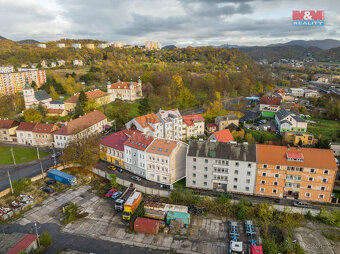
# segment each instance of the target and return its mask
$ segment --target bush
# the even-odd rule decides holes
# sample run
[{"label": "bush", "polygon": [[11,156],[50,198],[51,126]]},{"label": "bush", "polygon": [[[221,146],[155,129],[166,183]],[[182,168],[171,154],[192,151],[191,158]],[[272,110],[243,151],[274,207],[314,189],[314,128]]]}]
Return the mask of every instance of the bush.
[{"label": "bush", "polygon": [[45,247],[49,246],[52,242],[52,238],[49,233],[45,232],[44,232],[40,235],[39,240],[41,245]]},{"label": "bush", "polygon": [[262,243],[263,249],[264,254],[278,254],[279,248],[275,241],[275,238],[273,237],[268,237],[263,240],[263,245]]},{"label": "bush", "polygon": [[12,185],[14,193],[18,195],[19,194],[28,186],[31,184],[31,179],[27,178],[22,178],[21,180],[17,180],[17,179],[12,182]]},{"label": "bush", "polygon": [[117,189],[119,186],[117,182],[116,181],[116,175],[114,174],[110,174],[110,178],[111,188]]},{"label": "bush", "polygon": [[333,210],[331,210],[321,209],[320,213],[317,217],[318,219],[326,224],[333,226],[340,227],[340,211],[335,209]]},{"label": "bush", "polygon": [[301,247],[297,241],[294,241],[290,238],[288,238],[288,239],[281,243],[280,242],[279,251],[282,253],[302,254],[306,253],[305,252],[302,247]]}]

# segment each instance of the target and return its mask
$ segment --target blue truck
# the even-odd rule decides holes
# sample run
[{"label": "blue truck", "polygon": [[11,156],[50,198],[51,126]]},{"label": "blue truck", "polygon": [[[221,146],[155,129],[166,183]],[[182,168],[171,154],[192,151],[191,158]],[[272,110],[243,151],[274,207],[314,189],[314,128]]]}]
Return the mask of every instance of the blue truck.
[{"label": "blue truck", "polygon": [[53,179],[62,183],[65,184],[72,186],[77,185],[77,178],[73,176],[57,170],[55,169],[49,169],[47,172],[47,177]]}]

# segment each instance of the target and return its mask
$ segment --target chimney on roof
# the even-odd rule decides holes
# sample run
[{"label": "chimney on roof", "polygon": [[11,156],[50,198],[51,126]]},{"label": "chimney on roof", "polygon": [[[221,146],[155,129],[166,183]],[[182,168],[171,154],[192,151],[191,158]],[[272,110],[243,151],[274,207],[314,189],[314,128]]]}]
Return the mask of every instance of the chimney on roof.
[{"label": "chimney on roof", "polygon": [[288,143],[287,148],[289,151],[290,149],[290,145]]},{"label": "chimney on roof", "polygon": [[300,147],[298,146],[297,145],[297,150],[300,151]]}]

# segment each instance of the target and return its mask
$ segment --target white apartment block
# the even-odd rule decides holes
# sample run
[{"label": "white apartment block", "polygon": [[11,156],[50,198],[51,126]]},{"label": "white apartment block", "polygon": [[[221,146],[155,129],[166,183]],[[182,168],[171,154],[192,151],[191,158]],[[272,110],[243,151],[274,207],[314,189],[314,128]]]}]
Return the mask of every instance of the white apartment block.
[{"label": "white apartment block", "polygon": [[291,94],[294,96],[299,97],[303,97],[304,95],[304,89],[302,88],[290,88]]},{"label": "white apartment block", "polygon": [[61,48],[65,48],[65,43],[58,43],[57,42],[56,47]]},{"label": "white apartment block", "polygon": [[166,110],[159,109],[159,112],[155,114],[160,120],[162,122],[163,128],[163,133],[162,138],[176,140],[181,140],[182,138],[182,134],[183,120],[181,115],[178,109]]},{"label": "white apartment block", "polygon": [[81,49],[82,48],[81,44],[72,44],[72,47],[76,49]]},{"label": "white apartment block", "polygon": [[38,44],[37,46],[40,48],[46,48],[46,44]]},{"label": "white apartment block", "polygon": [[129,129],[133,129],[141,131],[143,134],[157,138],[163,138],[163,133],[164,133],[163,129],[163,125],[160,119],[153,113],[137,117],[126,123],[126,128]]},{"label": "white apartment block", "polygon": [[182,116],[183,120],[182,134],[182,138],[187,138],[203,136],[204,135],[205,123],[205,119],[199,114],[195,115],[190,115]]},{"label": "white apartment block", "polygon": [[16,130],[17,140],[17,141],[19,144],[28,145],[34,145],[34,137],[33,132],[34,128],[37,124],[38,123],[22,122],[21,122]]},{"label": "white apartment block", "polygon": [[14,67],[12,66],[0,66],[0,73],[9,73],[14,72]]},{"label": "white apartment block", "polygon": [[193,188],[204,189],[218,191],[223,191],[248,194],[254,194],[255,188],[256,172],[257,168],[256,159],[256,144],[250,144],[221,143],[213,141],[190,141],[189,146],[189,150],[187,155],[186,172],[186,186]]}]

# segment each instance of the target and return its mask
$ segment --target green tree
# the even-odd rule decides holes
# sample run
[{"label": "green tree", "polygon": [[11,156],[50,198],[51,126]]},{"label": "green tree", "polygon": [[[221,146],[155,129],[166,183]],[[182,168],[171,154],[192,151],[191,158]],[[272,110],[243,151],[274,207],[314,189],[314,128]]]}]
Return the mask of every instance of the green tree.
[{"label": "green tree", "polygon": [[304,146],[303,145],[302,140],[299,140],[298,145],[300,147]]},{"label": "green tree", "polygon": [[35,90],[37,90],[38,86],[37,88],[37,83],[33,80],[31,84],[31,87]]},{"label": "green tree", "polygon": [[80,91],[78,101],[80,101],[81,106],[84,108],[85,108],[88,101],[88,99],[84,91],[82,91],[84,90]]},{"label": "green tree", "polygon": [[59,95],[58,94],[53,86],[51,86],[50,89],[50,95],[53,101],[54,100],[58,100],[59,99]]},{"label": "green tree", "polygon": [[116,181],[116,174],[110,174],[110,178],[111,188],[117,189],[119,186],[117,182]]},{"label": "green tree", "polygon": [[50,234],[46,232],[44,232],[40,235],[39,240],[41,245],[45,247],[49,246],[52,242],[52,238]]},{"label": "green tree", "polygon": [[23,114],[25,121],[28,122],[41,123],[43,119],[43,117],[39,111],[35,109],[28,109],[24,111]]},{"label": "green tree", "polygon": [[46,117],[46,109],[40,102],[37,108],[37,109],[42,116],[45,117]]},{"label": "green tree", "polygon": [[246,141],[250,144],[254,144],[255,143],[255,139],[252,135],[251,133],[247,133],[245,136]]},{"label": "green tree", "polygon": [[202,116],[212,121],[216,118],[215,117],[222,115],[226,115],[227,113],[227,112],[224,108],[221,95],[219,92],[215,92],[215,101],[209,103],[208,107],[206,107],[207,111]]},{"label": "green tree", "polygon": [[178,107],[182,109],[184,109],[190,107],[195,106],[197,101],[195,96],[190,92],[188,88],[184,87],[182,87],[179,92],[178,99]]},{"label": "green tree", "polygon": [[80,102],[80,100],[78,100],[76,104],[75,109],[74,117],[77,118],[80,116],[84,115],[84,110]]},{"label": "green tree", "polygon": [[260,135],[259,143],[262,144],[265,142],[264,136],[262,135]]},{"label": "green tree", "polygon": [[144,99],[140,100],[138,107],[138,111],[139,115],[142,115],[150,113],[151,109],[151,107],[149,103],[149,100],[146,98],[142,98]]},{"label": "green tree", "polygon": [[273,236],[264,239],[263,242],[262,247],[263,245],[263,250],[264,254],[278,254],[279,250],[279,248],[275,241],[275,238]]}]

